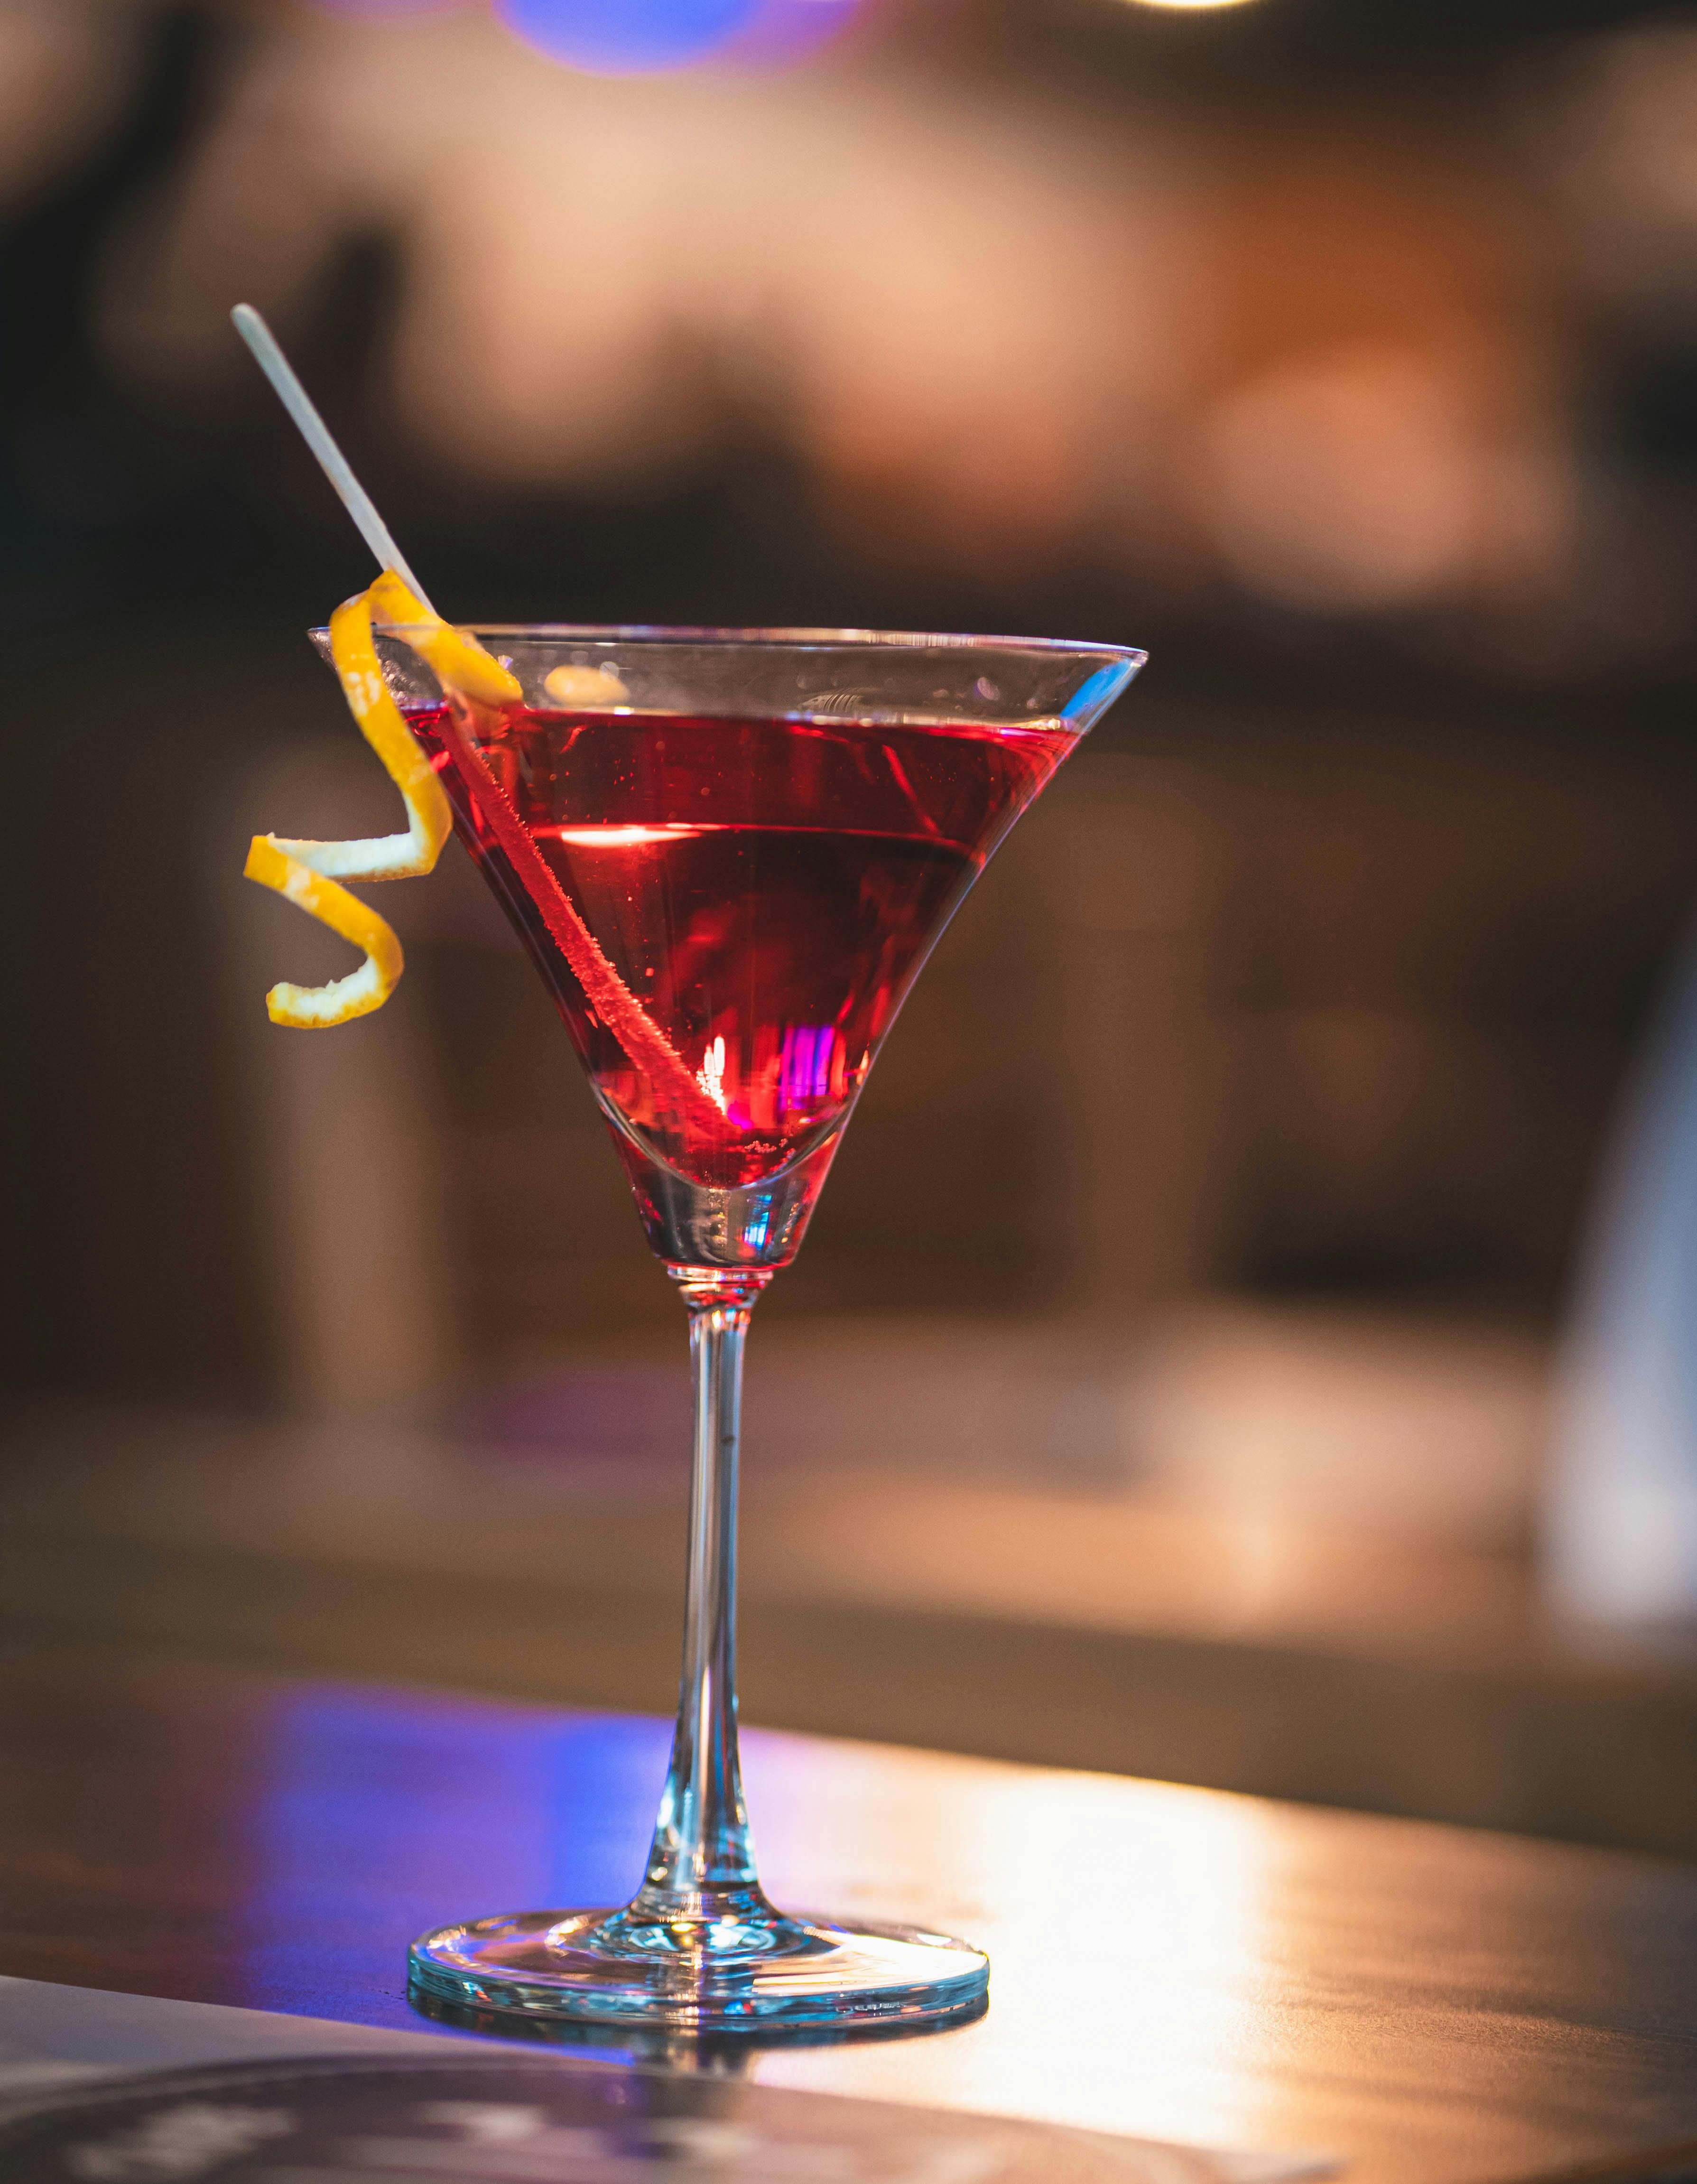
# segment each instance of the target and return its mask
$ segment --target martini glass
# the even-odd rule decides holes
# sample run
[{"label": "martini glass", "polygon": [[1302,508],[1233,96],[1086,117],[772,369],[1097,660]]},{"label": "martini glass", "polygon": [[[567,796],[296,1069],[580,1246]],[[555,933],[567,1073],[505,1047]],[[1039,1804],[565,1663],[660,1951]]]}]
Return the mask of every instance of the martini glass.
[{"label": "martini glass", "polygon": [[410,1952],[413,1989],[428,2005],[665,2031],[726,2033],[917,2024],[972,2012],[987,1992],[985,1955],[938,1933],[778,1911],[760,1891],[739,1777],[734,1669],[738,1418],[744,1337],[755,1299],[796,1251],[865,1077],[922,961],[994,848],[1143,660],[1123,647],[839,631],[747,632],[526,626],[474,631],[520,680],[521,699],[494,707],[440,688],[403,642],[378,641],[390,685],[448,791],[459,833],[520,935],[561,1013],[630,1178],[649,1243],[680,1288],[689,1317],[695,1420],[681,1709],[643,1887],[623,1908],[544,1909],[473,1919],[424,1936]]}]

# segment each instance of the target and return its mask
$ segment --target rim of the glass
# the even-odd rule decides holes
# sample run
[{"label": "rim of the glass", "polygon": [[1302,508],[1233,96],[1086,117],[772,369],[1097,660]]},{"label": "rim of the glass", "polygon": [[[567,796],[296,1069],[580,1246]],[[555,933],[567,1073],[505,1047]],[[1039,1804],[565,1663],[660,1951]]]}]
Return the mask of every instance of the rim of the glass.
[{"label": "rim of the glass", "polygon": [[[1044,655],[1093,657],[1141,666],[1149,656],[1143,649],[1110,642],[985,634],[803,627],[742,627],[712,626],[602,625],[552,622],[498,623],[467,621],[451,625],[477,638],[554,639],[576,642],[705,643],[758,644],[801,650],[845,647],[904,650],[940,649],[956,651],[989,649]],[[425,623],[379,625],[377,633],[398,636],[438,626]],[[327,627],[312,630],[313,636],[327,635]]]}]

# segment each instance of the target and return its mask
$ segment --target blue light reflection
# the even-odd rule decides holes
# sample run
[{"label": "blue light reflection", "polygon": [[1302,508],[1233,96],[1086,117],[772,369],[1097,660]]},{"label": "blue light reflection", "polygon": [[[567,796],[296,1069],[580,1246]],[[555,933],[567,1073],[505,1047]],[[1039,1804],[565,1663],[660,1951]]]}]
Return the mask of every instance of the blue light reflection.
[{"label": "blue light reflection", "polygon": [[670,1748],[671,1724],[658,1719],[533,1713],[437,1698],[311,1687],[281,1697],[266,1718],[263,1792],[251,1816],[253,1886],[247,1901],[242,1952],[270,2007],[391,2022],[404,1983],[406,1945],[428,1926],[519,1908],[621,1904],[639,1886]]},{"label": "blue light reflection", "polygon": [[853,16],[860,0],[498,0],[498,11],[509,27],[548,57],[587,72],[615,75],[663,72],[719,57],[771,64],[795,59],[828,39]]},{"label": "blue light reflection", "polygon": [[499,13],[513,29],[549,57],[588,71],[609,74],[646,73],[686,66],[721,50],[748,27],[761,7],[761,0],[500,0]]}]

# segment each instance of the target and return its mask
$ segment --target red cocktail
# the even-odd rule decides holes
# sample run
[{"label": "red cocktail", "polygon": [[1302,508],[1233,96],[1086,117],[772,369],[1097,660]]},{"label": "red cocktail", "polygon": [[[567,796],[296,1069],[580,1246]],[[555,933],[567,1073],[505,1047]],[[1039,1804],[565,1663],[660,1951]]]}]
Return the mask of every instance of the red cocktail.
[{"label": "red cocktail", "polygon": [[[407,709],[413,730],[438,763],[461,832],[536,960],[618,1135],[641,1195],[654,1163],[693,1184],[717,1190],[759,1184],[834,1140],[925,956],[995,845],[1077,740],[1062,727],[659,715],[516,705],[459,708],[460,735],[445,705]],[[815,1192],[825,1165],[813,1162],[808,1177]]]}]

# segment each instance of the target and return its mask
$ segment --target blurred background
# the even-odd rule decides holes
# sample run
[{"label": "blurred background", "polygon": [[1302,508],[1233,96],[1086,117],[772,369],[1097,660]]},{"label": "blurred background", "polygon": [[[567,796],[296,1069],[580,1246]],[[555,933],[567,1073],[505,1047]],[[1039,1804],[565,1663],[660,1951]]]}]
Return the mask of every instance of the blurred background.
[{"label": "blurred background", "polygon": [[0,630],[6,662],[5,1413],[0,1613],[14,1630],[665,1710],[675,1678],[687,1456],[682,1323],[547,999],[456,848],[431,883],[386,892],[410,968],[387,1011],[322,1039],[268,1027],[265,987],[346,967],[332,943],[239,878],[248,835],[385,830],[391,797],[302,633],[370,575],[360,544],[227,325],[236,299],[265,310],[439,604],[454,616],[995,629],[1139,643],[1153,662],[1008,846],[938,953],[874,1077],[801,1259],[759,1307],[749,1379],[745,1712],[754,1719],[1697,1852],[1697,972],[1684,960],[1697,850],[1697,10],[1592,0],[5,0],[0,13]]}]

